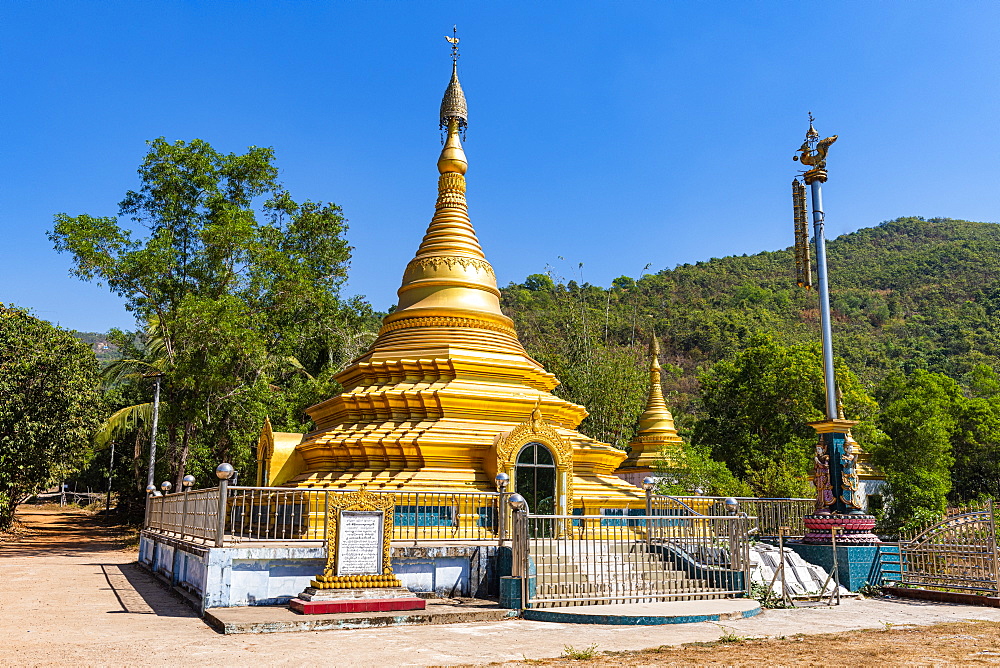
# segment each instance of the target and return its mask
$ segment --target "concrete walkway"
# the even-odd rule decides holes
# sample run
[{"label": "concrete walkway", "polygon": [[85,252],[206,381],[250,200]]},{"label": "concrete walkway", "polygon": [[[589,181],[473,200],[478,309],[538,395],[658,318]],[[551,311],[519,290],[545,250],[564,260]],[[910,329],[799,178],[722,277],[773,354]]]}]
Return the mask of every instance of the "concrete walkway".
[{"label": "concrete walkway", "polygon": [[718,639],[724,632],[755,636],[776,636],[911,624],[920,625],[968,619],[1000,620],[1000,609],[905,601],[872,600],[846,601],[840,607],[766,611],[753,618],[719,622],[637,627],[566,624],[520,620],[425,626],[224,636],[213,630],[170,593],[132,565],[136,555],[119,551],[113,537],[104,535],[88,517],[27,508],[23,519],[36,530],[34,536],[20,543],[0,545],[0,665],[241,665],[419,666],[469,664],[559,656],[568,644],[580,649],[596,644],[599,650],[625,650]]},{"label": "concrete walkway", "polygon": [[727,621],[747,618],[763,613],[760,604],[752,599],[739,598],[735,599],[718,599],[587,605],[528,609],[523,611],[524,620],[579,624],[647,626],[670,624],[687,624],[706,621],[711,622]]}]

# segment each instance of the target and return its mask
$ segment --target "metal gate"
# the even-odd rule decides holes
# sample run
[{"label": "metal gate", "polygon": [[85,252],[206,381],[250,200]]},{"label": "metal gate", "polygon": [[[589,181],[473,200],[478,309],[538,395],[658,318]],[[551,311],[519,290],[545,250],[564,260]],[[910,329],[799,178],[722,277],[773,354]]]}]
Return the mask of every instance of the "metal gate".
[{"label": "metal gate", "polygon": [[994,503],[992,500],[980,507],[955,510],[942,520],[918,533],[909,540],[899,542],[902,568],[901,580],[903,584],[919,588],[970,591],[997,595],[1000,570],[998,566],[995,513]]},{"label": "metal gate", "polygon": [[514,558],[514,574],[522,577],[522,595],[529,607],[538,607],[714,598],[746,594],[749,580],[749,551],[748,530],[754,519],[743,516],[672,516],[534,515],[515,513],[512,531]]}]

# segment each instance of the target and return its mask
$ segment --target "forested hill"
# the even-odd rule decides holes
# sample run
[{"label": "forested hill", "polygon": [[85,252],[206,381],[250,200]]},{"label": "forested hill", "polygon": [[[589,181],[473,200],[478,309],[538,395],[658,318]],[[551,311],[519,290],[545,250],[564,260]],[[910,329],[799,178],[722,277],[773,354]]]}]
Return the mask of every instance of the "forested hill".
[{"label": "forested hill", "polygon": [[[828,244],[831,296],[838,353],[863,377],[872,382],[892,368],[915,365],[957,376],[967,372],[974,362],[1000,362],[1000,328],[995,313],[1000,300],[1000,225],[943,219],[902,218],[836,238]],[[649,317],[673,354],[686,361],[714,360],[739,346],[753,330],[770,331],[789,341],[815,338],[818,333],[818,296],[793,284],[794,261],[791,249],[741,257],[730,257],[682,266],[643,278],[637,285],[640,317]]]},{"label": "forested hill", "polygon": [[[666,384],[681,422],[699,412],[697,372],[744,349],[755,335],[768,334],[784,345],[819,341],[818,294],[795,286],[792,249],[745,256],[719,258],[644,275],[638,280],[622,276],[608,290],[538,273],[504,288],[504,310],[515,320],[525,346],[565,383],[559,392],[588,406],[595,415],[587,425],[593,434],[621,445],[631,436],[629,422],[643,396],[630,391],[630,382],[643,383],[643,346],[653,330],[661,338],[662,360],[676,366]],[[1000,237],[1000,224],[910,217],[890,221],[830,240],[828,248],[836,352],[871,392],[892,370],[928,369],[960,380],[978,363],[1000,368]],[[615,418],[600,415],[607,408]]]}]

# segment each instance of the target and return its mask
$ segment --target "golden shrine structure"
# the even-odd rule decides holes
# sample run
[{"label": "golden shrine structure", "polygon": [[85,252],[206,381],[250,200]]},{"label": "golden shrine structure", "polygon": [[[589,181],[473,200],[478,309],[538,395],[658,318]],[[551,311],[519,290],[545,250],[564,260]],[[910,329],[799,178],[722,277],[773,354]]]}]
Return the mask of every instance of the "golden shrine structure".
[{"label": "golden shrine structure", "polygon": [[658,342],[654,335],[651,347],[650,384],[646,407],[639,419],[638,431],[631,442],[629,455],[619,466],[617,472],[618,476],[637,486],[641,486],[642,480],[656,470],[658,461],[665,459],[674,465],[683,443],[677,432],[672,415],[663,397]]},{"label": "golden shrine structure", "polygon": [[343,489],[366,484],[371,491],[442,492],[494,491],[496,473],[510,475],[511,491],[525,495],[533,512],[570,515],[575,508],[593,512],[643,503],[644,492],[621,477],[623,470],[632,477],[649,475],[661,447],[681,445],[661,392],[658,363],[654,356],[649,401],[631,455],[576,431],[588,411],[551,393],[559,381],[525,352],[511,319],[502,313],[495,274],[477,238],[465,200],[467,160],[462,144],[468,118],[467,104],[459,79],[455,54],[451,79],[441,104],[440,123],[447,136],[438,161],[438,192],[434,215],[415,254],[403,272],[396,309],[385,317],[372,347],[336,376],[345,391],[306,410],[316,427],[307,435],[273,433],[267,423],[258,448],[258,485],[281,487]]}]

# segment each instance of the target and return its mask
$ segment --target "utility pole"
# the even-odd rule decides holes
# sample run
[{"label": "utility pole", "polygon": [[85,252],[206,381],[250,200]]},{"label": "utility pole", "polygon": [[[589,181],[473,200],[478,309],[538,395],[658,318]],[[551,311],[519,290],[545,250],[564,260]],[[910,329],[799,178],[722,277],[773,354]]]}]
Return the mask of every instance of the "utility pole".
[{"label": "utility pole", "polygon": [[155,467],[156,455],[156,447],[161,380],[164,374],[157,371],[145,375],[145,377],[149,377],[154,379],[154,389],[153,412],[151,431],[149,457],[149,462],[147,480],[147,486],[154,486]]}]

